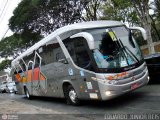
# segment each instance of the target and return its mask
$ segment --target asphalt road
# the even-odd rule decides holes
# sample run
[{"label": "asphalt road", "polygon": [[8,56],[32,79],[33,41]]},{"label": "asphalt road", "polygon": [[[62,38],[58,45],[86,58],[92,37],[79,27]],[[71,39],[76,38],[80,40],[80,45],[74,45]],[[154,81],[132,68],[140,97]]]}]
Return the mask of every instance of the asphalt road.
[{"label": "asphalt road", "polygon": [[[99,119],[103,120],[108,119],[114,119],[112,114],[114,114],[118,115],[119,119],[127,119],[126,116],[133,117],[131,118],[137,119],[137,117],[138,116],[134,117],[130,115],[141,115],[139,117],[145,120],[146,119],[160,119],[160,84],[151,84],[153,85],[148,85],[134,91],[130,93],[124,95],[112,100],[103,102],[97,101],[83,101],[81,106],[74,106],[68,105],[66,104],[64,99],[48,98],[36,97],[32,100],[28,100],[24,95],[4,94],[0,94],[0,101],[5,101],[6,103],[1,102],[0,106],[1,110],[0,111],[3,116],[4,114],[11,115],[17,115],[18,119],[24,118],[23,119],[23,120],[27,119],[26,120],[34,118],[36,120],[43,120],[47,119],[52,120],[93,120]],[[17,116],[10,116],[11,118]],[[6,106],[5,107],[2,105],[6,104]],[[6,102],[9,101],[8,103]]]}]

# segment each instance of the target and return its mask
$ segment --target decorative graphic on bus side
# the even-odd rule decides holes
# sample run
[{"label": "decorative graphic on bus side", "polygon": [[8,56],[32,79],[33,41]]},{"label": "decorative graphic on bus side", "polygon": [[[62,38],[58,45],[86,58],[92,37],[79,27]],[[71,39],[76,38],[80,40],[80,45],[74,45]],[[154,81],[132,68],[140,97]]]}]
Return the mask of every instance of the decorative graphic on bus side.
[{"label": "decorative graphic on bus side", "polygon": [[[46,80],[45,76],[44,76],[40,70],[40,68],[35,68],[32,72],[32,70],[29,70],[22,74],[26,74],[21,76],[22,75],[19,75],[23,73],[17,73],[15,76],[17,82],[22,82],[23,83],[27,82],[31,82],[31,80],[35,80],[33,81],[40,80]],[[32,73],[33,71],[33,76],[32,78]]]}]

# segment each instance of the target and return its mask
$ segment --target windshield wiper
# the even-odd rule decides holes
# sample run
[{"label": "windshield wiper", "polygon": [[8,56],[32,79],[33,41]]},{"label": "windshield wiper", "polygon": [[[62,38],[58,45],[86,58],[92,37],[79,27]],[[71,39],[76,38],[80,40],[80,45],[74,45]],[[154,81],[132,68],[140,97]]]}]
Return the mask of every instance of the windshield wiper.
[{"label": "windshield wiper", "polygon": [[[116,35],[111,28],[112,33],[113,33],[117,40],[117,46],[121,48],[124,48],[124,46],[120,39],[118,39]],[[122,49],[122,52],[125,58],[128,65],[129,65],[129,63],[127,57],[128,56],[126,56],[124,51],[128,52],[124,49]]]},{"label": "windshield wiper", "polygon": [[[122,41],[119,39],[119,41],[125,52],[129,54],[130,53],[137,60],[137,62],[139,62],[138,58],[133,53],[133,52],[132,52],[128,49],[128,47],[123,45]],[[127,51],[129,51],[127,52]],[[127,50],[126,49],[127,49]],[[128,52],[129,52],[129,53]]]}]

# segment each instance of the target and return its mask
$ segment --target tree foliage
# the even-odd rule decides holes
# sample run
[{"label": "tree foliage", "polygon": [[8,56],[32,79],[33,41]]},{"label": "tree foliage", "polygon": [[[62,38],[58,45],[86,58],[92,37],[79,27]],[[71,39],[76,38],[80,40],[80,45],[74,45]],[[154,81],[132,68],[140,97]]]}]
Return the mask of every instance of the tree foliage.
[{"label": "tree foliage", "polygon": [[149,8],[150,10],[149,4],[149,0],[137,0],[139,1],[135,0],[130,0],[132,4],[132,5],[136,12],[138,17],[139,17],[139,20],[141,24],[142,24],[144,28],[147,32],[148,37],[147,42],[148,47],[150,55],[151,53],[155,53],[154,46],[152,43],[153,43],[153,41],[151,33],[152,24],[150,23],[152,23],[151,18],[149,14]]},{"label": "tree foliage", "polygon": [[139,21],[138,20],[137,14],[136,13],[132,6],[132,5],[130,1],[122,0],[112,0],[110,1],[106,1],[102,9],[104,10],[102,10],[103,12],[103,17],[100,19],[110,20],[114,20],[121,21],[125,23],[126,22],[131,26],[136,25],[134,24],[138,24]]},{"label": "tree foliage", "polygon": [[8,56],[15,55],[13,54],[17,52],[18,50],[19,52],[20,47],[21,49],[22,44],[22,40],[17,38],[19,37],[15,34],[9,37],[6,37],[6,38],[0,41],[0,56],[3,57],[7,58]]},{"label": "tree foliage", "polygon": [[157,19],[157,21],[160,21],[160,0],[155,0],[155,5],[154,3],[155,7],[155,12]]},{"label": "tree foliage", "polygon": [[14,11],[12,16],[9,21],[9,26],[11,30],[15,33],[13,36],[8,37],[1,41],[2,45],[1,46],[5,45],[7,47],[4,47],[0,48],[1,54],[2,56],[13,55],[17,52],[17,53],[22,51],[30,46],[31,46],[38,41],[43,37],[49,34],[56,29],[65,25],[73,23],[86,20],[82,17],[82,13],[85,7],[88,3],[90,1],[80,0],[44,0],[22,0],[18,6]]},{"label": "tree foliage", "polygon": [[77,22],[89,20],[97,20],[98,18],[97,14],[99,9],[101,5],[100,4],[103,0],[52,0],[22,0],[18,6],[14,11],[12,16],[9,21],[9,27],[15,34],[9,37],[8,37],[1,41],[1,46],[7,46],[5,47],[0,48],[1,55],[5,57],[9,55],[18,55],[16,53],[20,52],[32,45],[38,41],[43,37],[49,34],[55,30],[56,29],[63,26]]},{"label": "tree foliage", "polygon": [[[6,58],[10,56],[15,57],[26,50],[29,47],[38,40],[36,39],[39,38],[39,37],[40,36],[35,33],[33,33],[31,34],[26,31],[21,34],[16,34],[16,33],[11,36],[5,38],[0,41],[0,55],[1,57],[5,57]],[[32,39],[29,39],[30,38]]]},{"label": "tree foliage", "polygon": [[2,71],[7,68],[11,66],[11,60],[5,59],[7,60],[3,60],[0,64],[0,71]]},{"label": "tree foliage", "polygon": [[65,25],[77,22],[83,20],[82,14],[83,10],[88,3],[88,1],[82,0],[44,0],[23,0],[15,10],[14,12],[14,16],[12,18],[11,16],[9,27],[15,32],[20,32],[26,29],[30,30],[33,33],[38,33],[42,35],[46,35],[50,33],[56,29]]},{"label": "tree foliage", "polygon": [[152,36],[151,36],[153,33],[154,32],[158,35],[156,36],[160,36],[156,27],[155,26],[155,22],[149,14],[150,4],[149,5],[149,0],[128,0],[130,1],[122,0],[110,0],[112,1],[107,1],[103,9],[104,15],[102,19],[109,19],[121,21],[126,22],[131,26],[138,25],[144,27],[146,29],[148,36],[147,44],[149,49],[150,54],[151,53],[154,53],[154,46],[151,44],[153,43]]},{"label": "tree foliage", "polygon": [[88,3],[84,8],[86,14],[85,15],[85,20],[89,21],[98,20],[101,15],[100,16],[101,12],[101,9],[103,5],[103,3],[107,0],[90,0],[90,2],[88,2]]}]

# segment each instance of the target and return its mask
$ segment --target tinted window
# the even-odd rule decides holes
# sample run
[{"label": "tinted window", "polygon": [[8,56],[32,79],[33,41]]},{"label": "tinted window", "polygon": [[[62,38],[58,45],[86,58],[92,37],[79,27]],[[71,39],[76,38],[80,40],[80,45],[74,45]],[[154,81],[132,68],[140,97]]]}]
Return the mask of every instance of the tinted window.
[{"label": "tinted window", "polygon": [[64,39],[64,43],[67,49],[75,64],[80,67],[85,69],[92,70],[91,61],[88,51],[88,45],[85,39],[81,37],[77,38],[69,39],[71,38],[69,38],[65,40]]},{"label": "tinted window", "polygon": [[64,54],[57,40],[55,40],[51,41],[50,43],[48,43],[45,45],[39,48],[38,51],[37,51],[40,56],[41,56],[42,60],[41,62],[42,66],[48,64],[55,62],[57,62],[61,59],[65,58]]}]

